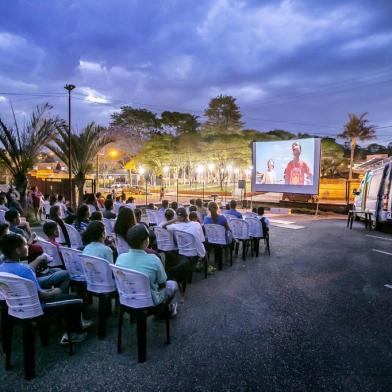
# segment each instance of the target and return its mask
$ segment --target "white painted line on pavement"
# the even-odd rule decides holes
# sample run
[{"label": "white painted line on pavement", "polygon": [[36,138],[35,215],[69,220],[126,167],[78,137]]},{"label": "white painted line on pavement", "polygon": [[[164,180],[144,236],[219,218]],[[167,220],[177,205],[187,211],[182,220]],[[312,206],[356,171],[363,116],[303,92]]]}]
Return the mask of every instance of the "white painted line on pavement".
[{"label": "white painted line on pavement", "polygon": [[390,238],[379,236],[374,235],[366,234],[366,236],[376,238],[385,240],[390,241],[392,241],[392,238]]},{"label": "white painted line on pavement", "polygon": [[272,224],[272,226],[277,227],[279,227],[287,229],[291,229],[295,230],[297,229],[301,229],[305,228],[305,226],[301,226],[292,224]]},{"label": "white painted line on pavement", "polygon": [[296,222],[282,220],[274,219],[270,219],[269,218],[270,222],[280,224],[293,224]]},{"label": "white painted line on pavement", "polygon": [[392,253],[376,249],[373,249],[371,250],[379,253],[386,254],[392,256]]}]

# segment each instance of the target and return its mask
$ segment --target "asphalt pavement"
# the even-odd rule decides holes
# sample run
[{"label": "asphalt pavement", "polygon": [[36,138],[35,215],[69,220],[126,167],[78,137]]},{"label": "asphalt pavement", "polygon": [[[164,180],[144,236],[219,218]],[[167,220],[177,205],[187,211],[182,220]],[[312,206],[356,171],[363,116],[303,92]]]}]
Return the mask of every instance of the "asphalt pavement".
[{"label": "asphalt pavement", "polygon": [[[177,317],[172,322],[172,344],[166,347],[164,323],[150,319],[148,325],[147,363],[137,364],[135,325],[125,322],[124,329],[123,353],[119,356],[116,351],[116,333],[117,319],[115,314],[108,319],[109,332],[104,342],[97,340],[95,326],[90,332],[87,341],[77,345],[74,356],[68,356],[66,349],[59,344],[62,332],[53,328],[50,346],[41,347],[37,339],[36,378],[30,382],[23,379],[23,358],[20,341],[20,328],[16,330],[13,355],[13,370],[6,372],[0,368],[0,390],[5,391],[25,390],[78,391],[327,391],[392,391],[392,290],[383,286],[392,282],[392,238],[390,234],[366,231],[361,223],[354,223],[353,230],[347,229],[343,219],[314,219],[309,216],[290,216],[289,220],[305,227],[295,230],[280,226],[271,228],[271,256],[262,255],[257,259],[249,257],[245,262],[237,258],[232,268],[226,263],[223,270],[205,280],[197,273]],[[96,320],[96,304],[90,318]]]}]

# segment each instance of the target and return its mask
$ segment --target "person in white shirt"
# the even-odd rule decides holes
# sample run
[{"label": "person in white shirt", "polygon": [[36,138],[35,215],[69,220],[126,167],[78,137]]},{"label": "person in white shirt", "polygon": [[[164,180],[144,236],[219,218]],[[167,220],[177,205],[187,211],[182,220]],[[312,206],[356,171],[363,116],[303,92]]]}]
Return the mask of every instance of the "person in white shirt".
[{"label": "person in white shirt", "polygon": [[119,196],[115,198],[115,202],[113,204],[113,209],[115,214],[118,215],[119,211],[120,208],[126,205],[121,202],[121,197]]},{"label": "person in white shirt", "polygon": [[[65,204],[64,205],[64,200],[62,195],[58,195],[57,200],[57,202],[53,205],[55,205],[59,206],[60,210],[60,218],[62,219],[66,218],[67,214],[67,208]],[[50,208],[49,209],[50,211]]]},{"label": "person in white shirt", "polygon": [[163,227],[163,225],[172,220],[176,217],[176,214],[174,210],[170,208],[167,208],[165,211],[163,219],[159,224],[158,226],[161,227]]},{"label": "person in white shirt", "polygon": [[193,235],[195,239],[195,247],[197,251],[199,257],[203,258],[206,254],[205,248],[203,243],[205,239],[201,227],[194,222],[189,221],[187,212],[185,208],[178,208],[177,211],[177,217],[163,224],[162,227],[167,229],[171,231],[178,230],[186,232]]},{"label": "person in white shirt", "polygon": [[128,208],[135,209],[136,207],[136,205],[134,201],[135,199],[133,197],[129,197],[127,200],[126,204],[124,205]]}]

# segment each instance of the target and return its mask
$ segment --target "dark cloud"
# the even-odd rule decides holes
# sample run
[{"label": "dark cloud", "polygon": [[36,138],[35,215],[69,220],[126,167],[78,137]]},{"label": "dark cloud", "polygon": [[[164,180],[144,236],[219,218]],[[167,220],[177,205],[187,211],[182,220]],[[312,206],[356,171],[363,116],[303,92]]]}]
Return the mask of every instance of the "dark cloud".
[{"label": "dark cloud", "polygon": [[[53,102],[57,113],[66,117],[66,99],[53,94],[63,94],[66,81],[75,83],[74,122],[80,127],[92,119],[104,124],[109,121],[110,113],[124,104],[147,107],[158,113],[164,110],[186,110],[201,115],[211,97],[220,93],[236,95],[248,127],[263,129],[277,128],[333,134],[340,130],[348,112],[368,111],[371,121],[380,125],[392,124],[390,91],[392,75],[391,57],[392,53],[392,2],[388,0],[325,1],[321,0],[246,1],[222,0],[170,0],[159,2],[116,0],[73,1],[19,0],[0,3],[1,24],[0,35],[0,92],[45,93],[49,97],[14,96],[13,100],[21,114],[30,112],[35,104],[47,99]],[[9,111],[7,102],[0,98],[0,111],[4,116]],[[379,132],[381,141],[390,140],[388,128]],[[93,103],[85,100],[86,95],[91,99],[102,103]]]}]

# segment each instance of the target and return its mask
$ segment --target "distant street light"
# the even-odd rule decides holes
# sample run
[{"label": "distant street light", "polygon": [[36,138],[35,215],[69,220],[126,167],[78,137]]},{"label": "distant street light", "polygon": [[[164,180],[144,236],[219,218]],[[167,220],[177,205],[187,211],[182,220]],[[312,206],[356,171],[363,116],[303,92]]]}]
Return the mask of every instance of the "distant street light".
[{"label": "distant street light", "polygon": [[71,84],[66,84],[65,88],[68,92],[68,150],[69,148],[68,155],[68,159],[69,181],[69,200],[71,207],[73,203],[72,180],[72,163],[71,159],[72,155],[71,150],[71,91],[76,88],[76,86]]}]

